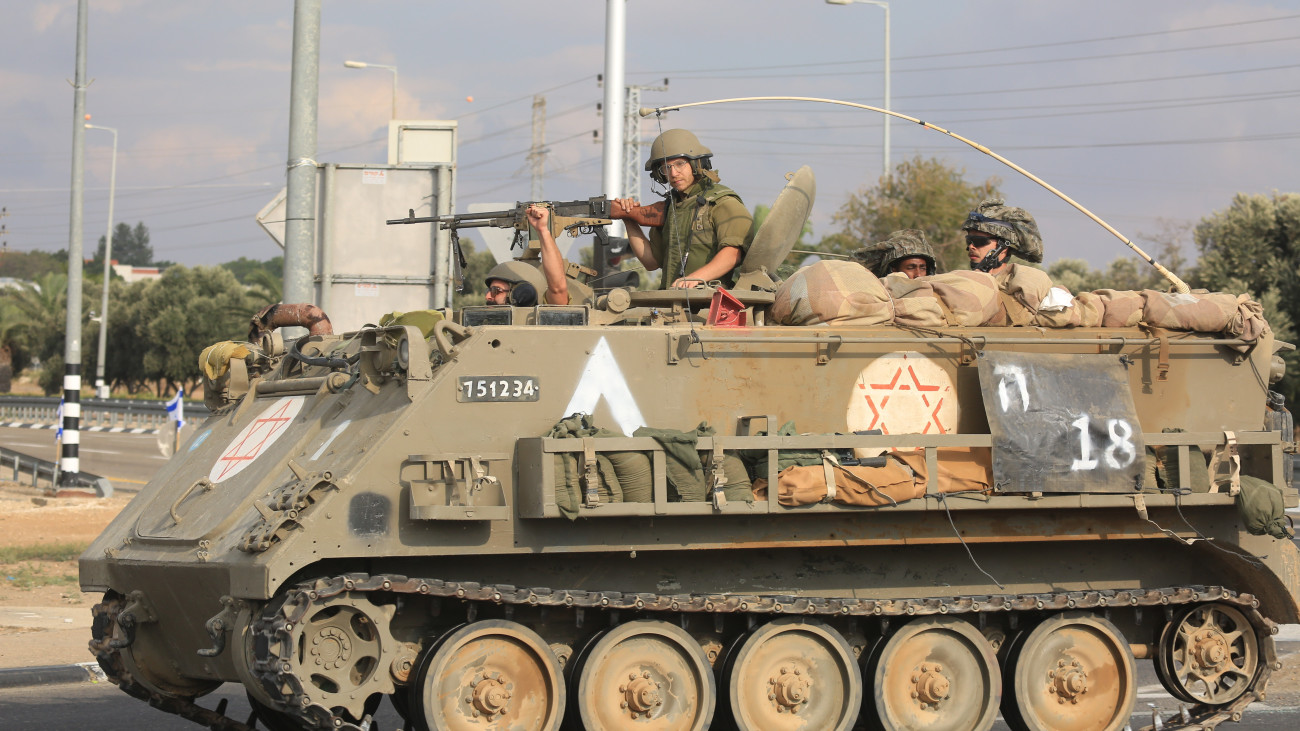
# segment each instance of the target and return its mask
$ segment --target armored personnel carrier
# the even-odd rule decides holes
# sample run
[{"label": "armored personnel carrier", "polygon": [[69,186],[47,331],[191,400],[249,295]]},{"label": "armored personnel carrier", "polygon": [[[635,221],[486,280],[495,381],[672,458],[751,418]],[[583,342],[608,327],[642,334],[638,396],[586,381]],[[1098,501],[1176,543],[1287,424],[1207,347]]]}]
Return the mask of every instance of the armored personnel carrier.
[{"label": "armored personnel carrier", "polygon": [[756,239],[734,290],[610,291],[591,305],[465,308],[453,320],[429,313],[337,335],[316,315],[290,318],[315,333],[285,342],[268,316],[250,341],[205,352],[213,414],[80,559],[82,589],[102,592],[90,645],[112,680],[130,695],[214,729],[248,729],[202,698],[224,682],[243,685],[262,725],[272,729],[365,729],[385,695],[416,729],[703,730],[990,729],[999,710],[1016,729],[1121,729],[1131,722],[1139,662],[1151,662],[1165,688],[1185,706],[1166,726],[1209,726],[1240,717],[1278,667],[1272,637],[1280,623],[1300,622],[1300,558],[1292,541],[1269,535],[1239,506],[1249,493],[1296,507],[1288,460],[1294,446],[1290,419],[1267,388],[1282,375],[1273,336],[1176,331],[1142,326],[1068,328],[867,324],[829,318],[803,325],[776,325],[782,298],[800,295],[768,276],[785,257],[814,197],[810,171],[795,174]]}]

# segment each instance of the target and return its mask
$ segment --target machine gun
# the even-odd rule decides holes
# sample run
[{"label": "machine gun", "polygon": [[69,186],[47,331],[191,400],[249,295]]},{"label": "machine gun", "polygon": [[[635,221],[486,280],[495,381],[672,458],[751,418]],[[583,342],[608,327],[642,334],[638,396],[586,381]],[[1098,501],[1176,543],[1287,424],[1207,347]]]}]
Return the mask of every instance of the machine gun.
[{"label": "machine gun", "polygon": [[[521,259],[540,259],[540,240],[536,231],[527,220],[526,210],[533,204],[549,208],[548,228],[553,238],[558,239],[561,233],[566,231],[572,236],[595,233],[612,223],[610,202],[602,195],[585,200],[558,202],[548,201],[520,202],[511,210],[457,214],[445,216],[416,217],[413,209],[408,209],[408,217],[386,220],[387,225],[427,223],[436,223],[441,229],[450,231],[450,243],[455,255],[453,279],[464,284],[462,274],[467,264],[459,239],[458,229],[486,227],[513,228],[516,233],[510,249],[523,248]],[[571,263],[567,265],[569,276],[585,275],[592,276],[597,272],[587,267]]]},{"label": "machine gun", "polygon": [[[415,217],[413,208],[409,210],[407,217],[387,220],[388,225],[402,224],[435,223],[442,229],[450,231],[454,242],[458,237],[456,232],[462,228],[493,227],[515,229],[516,233],[512,248],[523,245],[525,232],[529,232],[528,240],[534,242],[538,241],[526,216],[527,207],[535,204],[550,209],[549,228],[553,237],[558,239],[561,233],[567,231],[573,236],[592,233],[599,227],[612,223],[611,204],[603,195],[585,200],[558,202],[547,201],[529,202],[520,202],[511,210],[456,214],[447,216]],[[538,248],[535,243],[526,247],[531,252]]]}]

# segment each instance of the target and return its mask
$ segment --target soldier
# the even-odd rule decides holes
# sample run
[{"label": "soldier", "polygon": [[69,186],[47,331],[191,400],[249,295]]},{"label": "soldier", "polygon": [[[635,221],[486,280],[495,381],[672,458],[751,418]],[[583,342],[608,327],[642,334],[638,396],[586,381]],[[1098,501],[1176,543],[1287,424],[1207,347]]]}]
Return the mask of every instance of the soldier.
[{"label": "soldier", "polygon": [[1036,324],[1054,326],[1068,317],[1066,310],[1074,305],[1072,296],[1062,288],[1054,288],[1048,274],[1039,269],[1010,262],[1012,255],[1029,262],[1042,263],[1044,246],[1035,219],[1024,209],[1006,205],[1002,198],[990,198],[981,202],[976,210],[970,212],[963,226],[971,269],[990,273],[998,283],[1008,325]]},{"label": "soldier", "polygon": [[852,257],[861,263],[879,277],[884,277],[892,273],[900,272],[913,279],[939,273],[937,260],[922,231],[914,228],[892,232],[887,240],[858,250],[852,253]]},{"label": "soldier", "polygon": [[977,209],[970,212],[962,227],[966,234],[966,243],[971,269],[986,272],[1002,279],[999,275],[1009,272],[1015,265],[1010,262],[1012,255],[1038,264],[1043,261],[1042,240],[1034,217],[1022,208],[1007,206],[1002,198],[990,198],[981,202]]},{"label": "soldier", "polygon": [[[753,218],[735,191],[719,183],[718,173],[712,170],[711,151],[702,145],[693,133],[682,129],[664,131],[654,142],[645,168],[656,182],[670,187],[665,195],[667,211],[664,225],[650,228],[648,237],[635,222],[626,221],[630,248],[648,271],[664,269],[660,288],[687,288],[695,285],[694,280],[732,282],[731,272],[739,264],[748,245]],[[617,203],[626,210],[640,205],[631,199],[618,199]]]},{"label": "soldier", "polygon": [[487,289],[485,305],[505,305],[512,304],[516,306],[529,307],[538,304],[538,291],[547,289],[544,276],[538,268],[520,260],[512,260],[496,265],[488,274],[486,278]]},{"label": "soldier", "polygon": [[529,224],[538,231],[541,247],[540,270],[523,261],[504,262],[490,271],[486,281],[488,288],[485,305],[512,305],[530,307],[539,303],[538,291],[544,291],[543,304],[562,305],[569,304],[570,298],[564,260],[550,231],[548,224],[550,212],[546,207],[533,204],[525,211]]},{"label": "soldier", "polygon": [[545,304],[568,305],[571,299],[565,273],[565,262],[550,231],[549,223],[550,209],[534,204],[527,209],[526,214],[530,225],[538,231],[541,247],[541,267],[546,283]]}]

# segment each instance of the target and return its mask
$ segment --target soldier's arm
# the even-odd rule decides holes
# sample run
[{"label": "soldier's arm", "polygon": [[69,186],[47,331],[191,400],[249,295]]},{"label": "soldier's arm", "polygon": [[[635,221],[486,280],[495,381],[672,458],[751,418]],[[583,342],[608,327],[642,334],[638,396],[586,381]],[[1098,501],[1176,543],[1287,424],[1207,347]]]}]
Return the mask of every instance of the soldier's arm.
[{"label": "soldier's arm", "polygon": [[697,280],[710,281],[720,279],[733,270],[741,261],[742,249],[737,246],[724,246],[703,266],[673,283],[673,288],[687,288],[696,284],[685,280]]},{"label": "soldier's arm", "polygon": [[[632,252],[640,261],[647,271],[653,271],[658,269],[660,265],[654,255],[649,241],[639,225],[631,220],[624,220],[630,248]],[[615,204],[625,209],[632,209],[638,206],[637,202],[632,199],[616,199]]]},{"label": "soldier's arm", "polygon": [[564,305],[569,303],[569,298],[563,258],[551,233],[548,224],[550,211],[544,207],[536,205],[530,205],[526,213],[530,225],[538,231],[541,250],[542,270],[547,283],[547,289],[543,300],[548,304]]}]

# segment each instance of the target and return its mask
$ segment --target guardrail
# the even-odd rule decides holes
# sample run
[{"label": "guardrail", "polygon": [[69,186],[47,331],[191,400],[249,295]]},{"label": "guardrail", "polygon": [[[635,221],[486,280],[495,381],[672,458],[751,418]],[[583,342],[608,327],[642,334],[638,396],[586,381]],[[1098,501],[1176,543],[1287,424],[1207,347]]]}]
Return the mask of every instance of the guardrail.
[{"label": "guardrail", "polygon": [[[13,482],[19,483],[24,472],[29,474],[31,487],[39,487],[42,479],[48,482],[51,489],[55,490],[59,487],[60,477],[57,463],[35,457],[0,446],[0,477],[11,476]],[[111,497],[114,491],[111,481],[106,478],[80,471],[72,482],[79,486],[91,488],[101,497]]]},{"label": "guardrail", "polygon": [[[89,398],[81,401],[80,429],[84,431],[151,433],[165,425],[167,418],[165,402],[128,399],[105,399]],[[56,427],[60,399],[56,397],[0,396],[0,426]],[[206,406],[202,401],[186,401],[184,407],[186,420],[203,420],[210,414]]]}]

